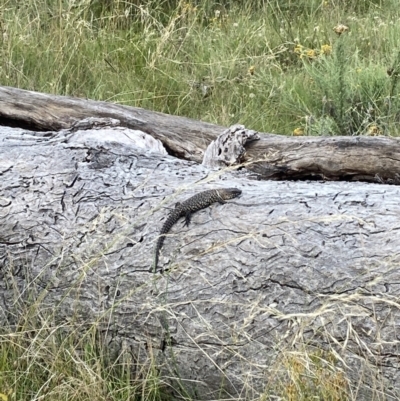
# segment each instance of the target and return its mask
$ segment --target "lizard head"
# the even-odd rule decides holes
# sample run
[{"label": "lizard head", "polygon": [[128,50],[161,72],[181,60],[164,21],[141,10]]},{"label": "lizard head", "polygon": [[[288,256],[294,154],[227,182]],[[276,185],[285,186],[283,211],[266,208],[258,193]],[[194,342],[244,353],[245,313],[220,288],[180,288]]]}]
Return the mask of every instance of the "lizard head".
[{"label": "lizard head", "polygon": [[230,199],[232,199],[238,197],[242,192],[240,189],[236,188],[225,188],[221,191],[223,191],[222,195],[225,200]]}]

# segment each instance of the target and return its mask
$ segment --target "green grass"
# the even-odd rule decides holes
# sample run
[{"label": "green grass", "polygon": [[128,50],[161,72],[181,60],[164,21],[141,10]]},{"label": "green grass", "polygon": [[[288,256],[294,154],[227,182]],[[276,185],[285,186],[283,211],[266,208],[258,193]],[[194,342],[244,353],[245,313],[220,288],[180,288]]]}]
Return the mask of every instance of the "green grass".
[{"label": "green grass", "polygon": [[[76,401],[169,401],[173,399],[168,393],[168,387],[159,376],[155,362],[150,359],[142,365],[134,361],[128,350],[120,354],[117,360],[111,362],[105,358],[108,349],[99,347],[98,335],[95,324],[89,331],[70,330],[66,327],[55,327],[42,319],[34,324],[26,320],[16,331],[0,334],[0,400],[5,401],[19,400]],[[347,380],[343,371],[339,368],[337,359],[332,353],[299,347],[289,352],[281,352],[278,359],[279,363],[274,366],[276,372],[266,385],[265,393],[255,400],[269,400],[269,394],[279,395],[282,399],[294,401],[309,401],[318,399],[328,401],[338,401],[350,399]]]},{"label": "green grass", "polygon": [[[224,2],[224,7],[208,0],[188,1],[150,1],[140,6],[138,1],[100,0],[65,1],[57,0],[26,0],[17,8],[14,1],[1,0],[1,53],[0,84],[58,94],[85,97],[131,105],[212,122],[227,126],[239,122],[259,131],[289,134],[296,128],[302,128],[310,135],[364,134],[379,133],[396,136],[399,129],[399,89],[397,83],[400,72],[400,50],[397,46],[400,39],[399,11],[397,1],[316,1],[312,0],[282,1]],[[332,29],[339,22],[351,29],[339,37]],[[322,46],[330,46],[332,54],[318,54]],[[302,52],[294,52],[298,45],[304,46]],[[390,67],[393,71],[390,76],[386,73]]]},{"label": "green grass", "polygon": [[45,399],[51,401],[67,400],[73,401],[97,400],[101,401],[120,400],[130,400],[156,401],[169,399],[164,390],[165,386],[159,378],[154,363],[137,366],[127,350],[119,355],[118,359],[111,362],[104,357],[109,354],[106,348],[102,349],[99,345],[101,342],[95,324],[89,330],[82,328],[71,328],[53,325],[41,316],[36,316],[32,320],[32,310],[25,315],[24,322],[10,330],[3,328],[0,337],[0,401],[17,400],[34,400]]}]

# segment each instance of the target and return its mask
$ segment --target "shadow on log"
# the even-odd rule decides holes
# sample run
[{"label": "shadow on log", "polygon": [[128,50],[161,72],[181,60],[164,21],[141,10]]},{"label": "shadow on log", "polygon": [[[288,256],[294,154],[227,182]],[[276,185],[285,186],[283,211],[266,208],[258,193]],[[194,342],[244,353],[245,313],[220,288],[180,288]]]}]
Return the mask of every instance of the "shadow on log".
[{"label": "shadow on log", "polygon": [[[167,154],[156,139],[128,128],[116,124],[66,130],[61,113],[51,106],[45,110],[65,128],[58,132],[37,132],[0,126],[0,208],[2,227],[0,234],[0,322],[3,327],[12,327],[19,321],[19,300],[40,300],[38,309],[56,325],[95,325],[114,358],[123,349],[132,354],[137,366],[157,362],[161,374],[181,396],[204,399],[273,397],[277,383],[284,383],[288,375],[288,361],[316,361],[339,378],[350,399],[396,399],[400,396],[399,343],[400,317],[400,239],[397,235],[400,228],[399,187],[358,182],[255,181],[252,174],[225,170],[213,171],[190,160],[180,160]],[[167,215],[176,204],[205,189],[238,187],[243,195],[224,204],[214,204],[195,213],[190,226],[185,228],[178,220],[166,238],[158,261],[165,274],[150,273],[154,246]],[[26,122],[35,109],[19,105],[15,90],[12,104],[5,97],[10,88],[2,88],[0,99],[2,116],[17,121],[10,108],[27,110]],[[203,151],[208,144],[189,135],[186,139],[175,123],[167,129],[180,139],[182,148]],[[334,140],[354,142],[356,138],[324,138],[332,144]],[[299,151],[305,152],[306,144],[314,138],[304,138]],[[281,138],[290,142],[294,153],[295,138]],[[75,117],[90,115],[88,107]],[[370,140],[394,141],[390,138],[364,138]],[[124,107],[126,114],[138,112]],[[260,141],[251,143],[252,149],[259,145]],[[169,116],[171,124],[178,118]]]}]

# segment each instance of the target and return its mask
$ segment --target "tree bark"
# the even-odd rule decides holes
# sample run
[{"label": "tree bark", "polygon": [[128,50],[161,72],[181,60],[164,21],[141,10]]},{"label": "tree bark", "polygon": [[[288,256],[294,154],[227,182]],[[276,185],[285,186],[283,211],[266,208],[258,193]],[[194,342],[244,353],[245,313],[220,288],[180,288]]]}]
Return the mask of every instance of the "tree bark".
[{"label": "tree bark", "polygon": [[[287,137],[270,134],[262,134],[260,140],[251,143],[243,160],[247,168],[257,173],[260,179],[276,179],[280,180],[307,179],[338,180],[378,182],[400,184],[400,141],[395,137]],[[52,131],[71,127],[75,122],[87,117],[107,117],[120,120],[122,126],[141,131],[149,134],[163,143],[169,154],[188,160],[201,162],[207,146],[221,134],[226,128],[190,119],[153,112],[142,109],[102,102],[50,95],[7,87],[0,87],[0,124]]]},{"label": "tree bark", "polygon": [[[216,399],[230,397],[255,398],[263,394],[275,394],[277,384],[287,381],[288,360],[298,364],[307,357],[327,367],[337,378],[343,370],[356,399],[397,399],[400,394],[399,352],[400,238],[397,234],[400,228],[399,187],[358,182],[298,182],[254,181],[251,173],[226,171],[212,171],[196,163],[163,154],[150,137],[127,128],[114,127],[38,132],[0,127],[0,208],[2,227],[0,234],[0,323],[4,327],[15,324],[23,311],[19,300],[37,300],[37,312],[51,317],[55,325],[96,324],[110,351],[129,350],[139,364],[158,363],[161,373],[178,392],[187,391],[193,398]],[[167,271],[163,274],[148,272],[152,264],[154,244],[170,207],[198,192],[219,187],[236,187],[242,189],[242,197],[195,212],[188,228],[179,222],[172,228],[163,246],[159,263]],[[174,117],[174,125],[168,129],[178,135]],[[54,121],[61,117],[51,108]]]}]

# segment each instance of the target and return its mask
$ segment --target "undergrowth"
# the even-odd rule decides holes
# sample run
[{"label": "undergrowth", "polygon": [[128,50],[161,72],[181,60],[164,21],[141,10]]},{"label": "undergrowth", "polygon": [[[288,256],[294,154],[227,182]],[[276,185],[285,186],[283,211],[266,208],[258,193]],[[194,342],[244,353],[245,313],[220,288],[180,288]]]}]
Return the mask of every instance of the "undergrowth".
[{"label": "undergrowth", "polygon": [[118,358],[111,361],[108,357],[110,353],[101,340],[96,324],[89,328],[80,327],[54,326],[47,318],[29,315],[23,317],[23,322],[11,328],[3,328],[0,334],[0,401],[17,400],[79,400],[145,400],[154,401],[171,399],[164,390],[166,387],[159,378],[155,364],[151,363],[138,366],[127,350],[123,351]]},{"label": "undergrowth", "polygon": [[[400,55],[398,45],[400,36],[399,9],[396,1],[373,1],[313,0],[285,1],[217,2],[206,0],[190,1],[85,0],[65,1],[28,0],[17,4],[10,0],[1,0],[0,5],[0,53],[2,61],[0,68],[0,84],[57,94],[78,96],[115,102],[208,121],[228,126],[239,122],[254,130],[287,134],[330,135],[397,135],[399,127],[399,93]],[[333,31],[340,23],[349,28],[341,34]]]},{"label": "undergrowth", "polygon": [[[170,385],[160,377],[157,363],[151,349],[147,349],[147,357],[141,360],[131,353],[129,347],[123,347],[115,352],[108,348],[104,328],[100,329],[100,321],[82,325],[73,322],[75,317],[69,317],[70,323],[57,324],[57,305],[51,310],[41,305],[40,296],[32,294],[31,299],[37,299],[23,310],[20,306],[21,318],[8,327],[3,326],[0,332],[0,400],[5,401],[19,400],[78,401],[96,400],[103,401],[169,401],[175,399],[172,395]],[[296,346],[290,349],[277,350],[276,363],[271,362],[271,371],[265,378],[265,389],[261,396],[245,396],[241,399],[267,400],[282,399],[294,401],[325,400],[337,401],[352,398],[349,391],[349,384],[340,360],[335,352],[322,351],[310,346],[301,345],[301,340]],[[184,382],[181,389],[174,389],[185,395],[186,400],[194,399],[185,391]],[[20,300],[18,305],[23,305],[20,294],[14,298]],[[249,341],[258,341],[249,337]]]}]

